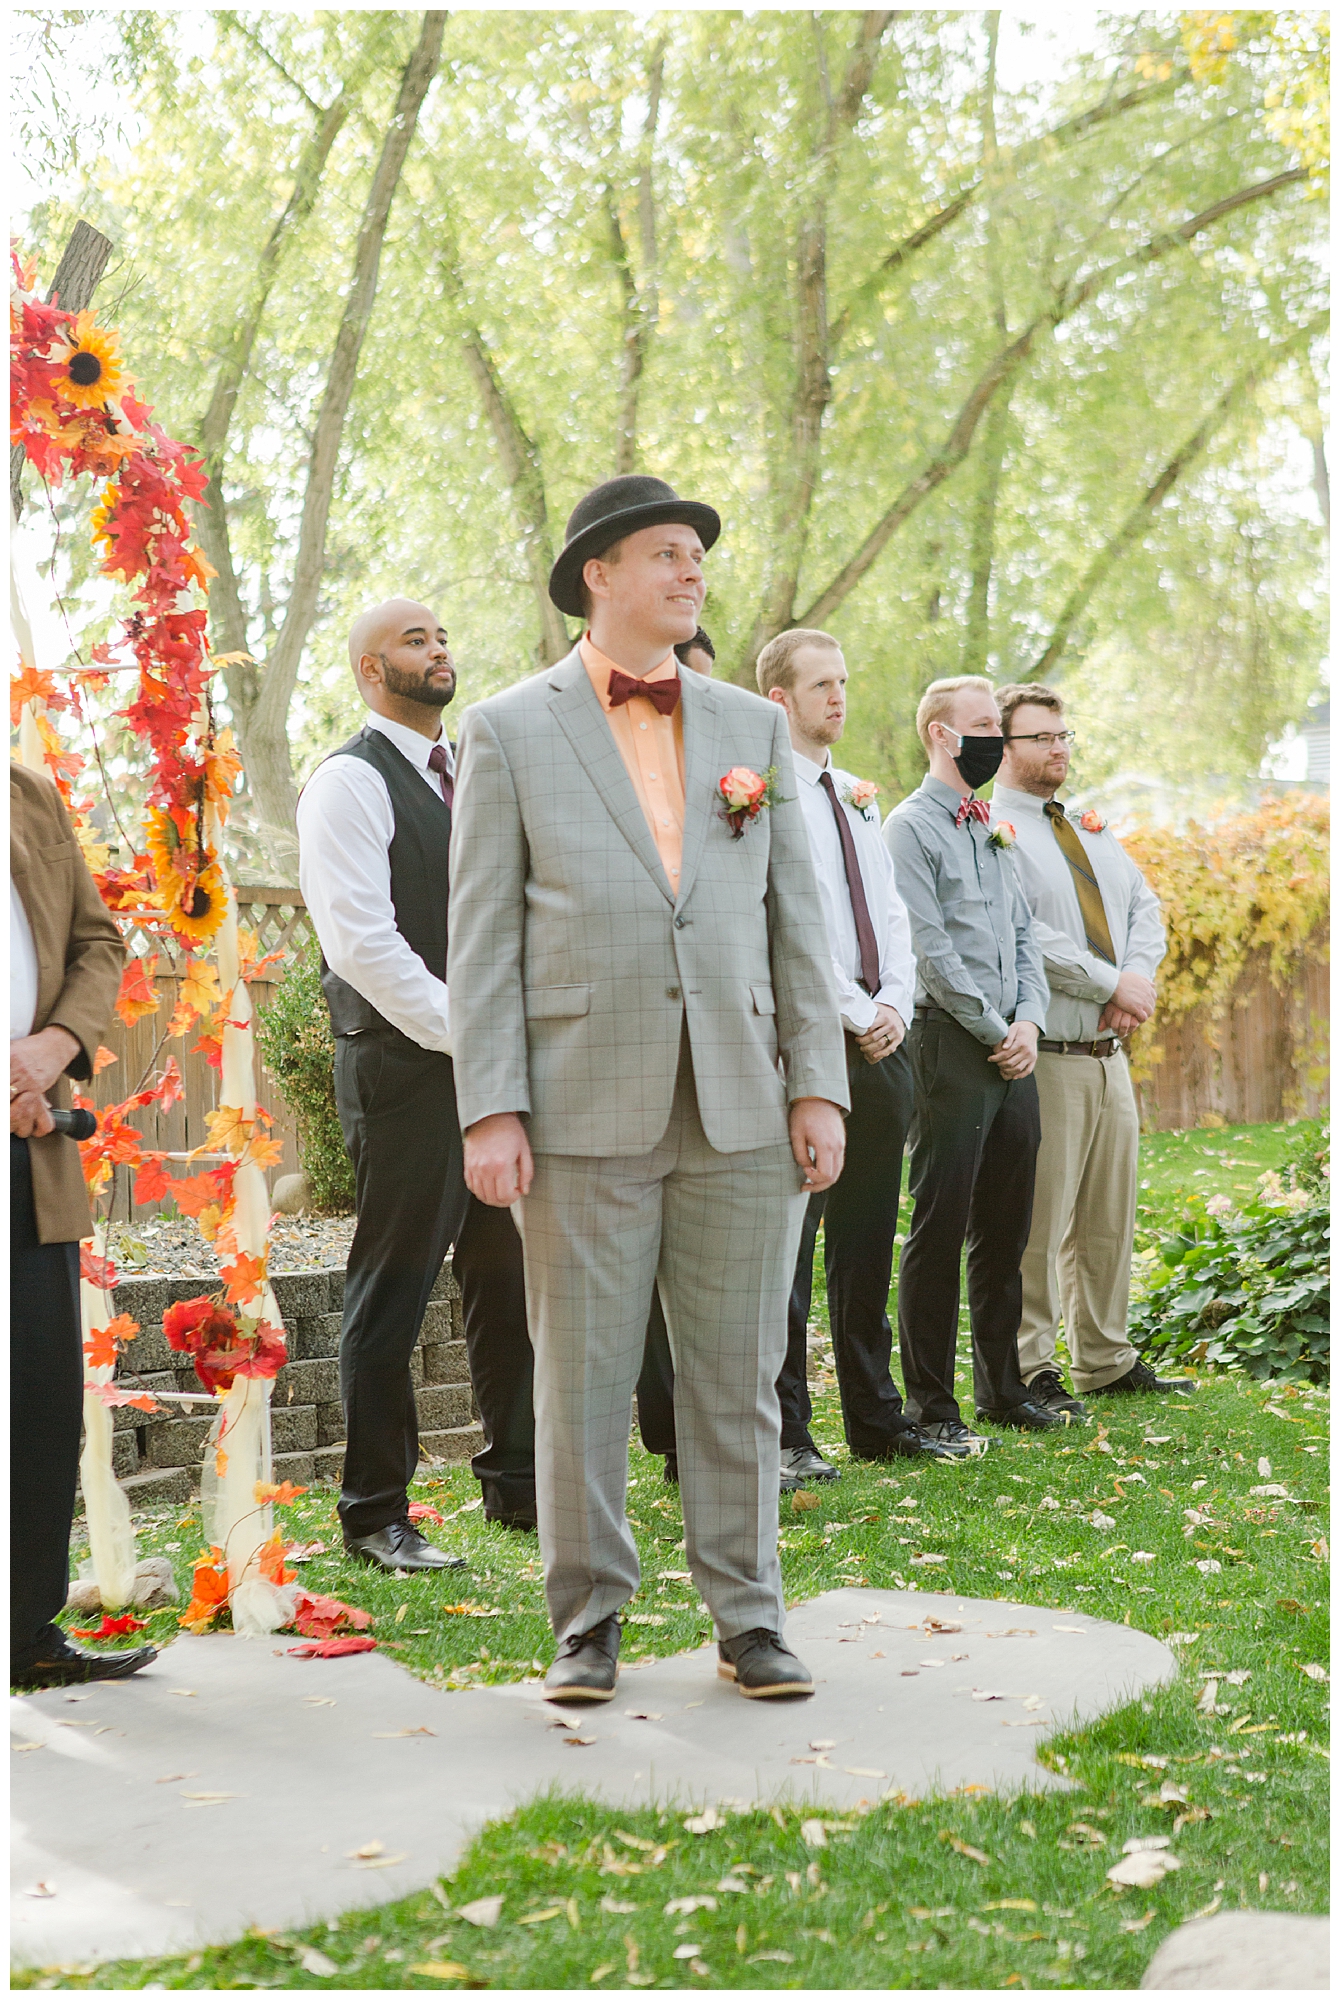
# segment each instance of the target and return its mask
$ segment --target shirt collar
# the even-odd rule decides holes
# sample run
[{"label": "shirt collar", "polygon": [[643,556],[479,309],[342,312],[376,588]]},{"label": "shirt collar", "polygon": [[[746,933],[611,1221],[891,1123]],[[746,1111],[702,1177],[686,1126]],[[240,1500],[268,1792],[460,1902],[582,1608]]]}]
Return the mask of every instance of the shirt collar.
[{"label": "shirt collar", "polygon": [[953,787],[928,772],[923,780],[919,789],[932,802],[941,806],[956,817],[964,797]]},{"label": "shirt collar", "polygon": [[1047,802],[1036,796],[1004,786],[997,782],[993,793],[992,808],[1041,819],[1044,815],[1044,808]]},{"label": "shirt collar", "polygon": [[[368,726],[384,734],[409,762],[419,771],[429,770],[429,756],[435,744],[420,733],[379,714],[370,713],[367,720]],[[447,770],[454,769],[454,759],[451,745],[446,740],[444,732],[436,739],[447,749]]]},{"label": "shirt collar", "polygon": [[[624,670],[597,648],[587,632],[578,644],[581,658],[596,694],[606,712],[611,712],[609,689],[611,673]],[[661,681],[679,677],[679,664],[672,649],[661,663],[643,678],[649,681]]]},{"label": "shirt collar", "polygon": [[793,767],[800,781],[815,788],[826,771],[832,774],[836,783],[836,774],[833,770],[831,753],[825,750],[825,765],[819,766],[810,759],[797,753],[793,755]]}]

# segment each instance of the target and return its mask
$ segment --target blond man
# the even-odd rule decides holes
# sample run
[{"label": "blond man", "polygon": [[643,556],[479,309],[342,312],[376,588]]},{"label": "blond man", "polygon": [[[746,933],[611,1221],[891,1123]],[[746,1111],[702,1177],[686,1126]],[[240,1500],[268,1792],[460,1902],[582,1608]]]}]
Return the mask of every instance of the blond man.
[{"label": "blond man", "polygon": [[1042,1128],[1031,1230],[1022,1265],[1023,1301],[1019,1340],[1020,1367],[1033,1399],[1075,1418],[1087,1415],[1083,1404],[1066,1390],[1059,1370],[1057,1336],[1063,1319],[1074,1387],[1080,1394],[1160,1392],[1189,1385],[1160,1379],[1137,1357],[1127,1334],[1127,1316],[1137,1191],[1138,1113],[1121,1037],[1150,1017],[1156,1000],[1154,977],[1167,943],[1157,898],[1097,812],[1073,814],[1055,798],[1067,779],[1072,739],[1059,695],[1037,683],[1006,686],[998,695],[1006,747],[991,805],[993,825],[1012,828],[1016,861],[1052,993],[1035,1069]]},{"label": "blond man", "polygon": [[1010,1428],[1046,1431],[1065,1420],[1029,1398],[1018,1368],[1017,1341],[1021,1309],[1020,1262],[1029,1233],[1039,1129],[1038,1099],[1032,1073],[1049,990],[1012,854],[990,831],[988,807],[975,794],[998,770],[1004,743],[992,685],[978,676],[933,682],[917,710],[917,728],[931,767],[921,786],[891,814],[883,829],[910,922],[917,965],[915,1017],[909,1038],[917,1097],[910,1181],[915,1210],[898,1277],[900,1345],[908,1410],[933,1440],[964,1456],[985,1448],[985,1442],[963,1422],[954,1392],[960,1261],[965,1242],[977,1416]]}]

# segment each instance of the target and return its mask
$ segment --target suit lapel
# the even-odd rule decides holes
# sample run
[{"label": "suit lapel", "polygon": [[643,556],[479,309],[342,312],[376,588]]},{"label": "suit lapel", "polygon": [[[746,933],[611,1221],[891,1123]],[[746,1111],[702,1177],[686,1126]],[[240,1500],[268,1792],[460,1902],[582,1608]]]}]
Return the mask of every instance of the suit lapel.
[{"label": "suit lapel", "polygon": [[668,902],[675,901],[641,805],[579,653],[575,651],[550,672],[550,708],[611,817]]},{"label": "suit lapel", "polygon": [[723,773],[719,736],[720,707],[711,685],[686,668],[680,672],[685,760],[685,815],[679,898],[681,905],[691,892],[700,862],[710,821],[721,805],[717,785]]}]

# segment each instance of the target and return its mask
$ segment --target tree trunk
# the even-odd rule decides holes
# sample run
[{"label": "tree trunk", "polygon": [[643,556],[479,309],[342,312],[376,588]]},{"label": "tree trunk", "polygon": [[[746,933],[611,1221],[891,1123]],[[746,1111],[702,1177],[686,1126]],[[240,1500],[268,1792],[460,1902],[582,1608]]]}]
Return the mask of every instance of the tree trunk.
[{"label": "tree trunk", "polygon": [[1217,220],[1309,178],[1305,169],[1295,169],[1236,191],[1175,228],[1151,238],[1134,251],[1076,282],[1068,282],[1058,289],[1054,301],[1013,340],[994,355],[965,400],[942,446],[892,503],[855,552],[794,623],[813,626],[831,615],[859,584],[898,529],[951,474],[967,454],[978,425],[997,391],[1014,375],[1041,334],[1048,333],[1079,310],[1108,285],[1184,246]]},{"label": "tree trunk", "polygon": [[540,623],[540,665],[554,664],[571,649],[564,619],[548,595],[548,579],[554,558],[541,459],[538,449],[526,431],[504,383],[495,357],[467,304],[455,235],[447,223],[439,262],[446,294],[455,316],[466,359],[494,435],[521,529],[525,560]]},{"label": "tree trunk", "polygon": [[1181,475],[1192,465],[1227,418],[1236,402],[1282,363],[1299,344],[1322,335],[1327,322],[1320,319],[1301,328],[1233,381],[1194,432],[1188,437],[1095,557],[1066,601],[1047,646],[1028,677],[1033,680],[1056,679],[1063,654],[1078,619],[1123,554],[1142,533]]},{"label": "tree trunk", "polygon": [[[232,555],[228,517],[222,487],[226,443],[233,415],[285,245],[313,210],[328,157],[351,109],[352,87],[348,82],[328,108],[319,111],[318,125],[300,157],[293,190],[260,255],[249,298],[228,339],[208,407],[199,426],[198,436],[209,480],[195,521],[202,545],[218,576],[209,598],[217,651],[228,657],[248,652],[247,618]],[[259,690],[259,674],[255,664],[235,658],[222,670],[245,766],[252,762],[251,722]]]},{"label": "tree trunk", "polygon": [[870,10],[864,13],[837,98],[831,93],[824,50],[822,16],[814,16],[818,75],[823,103],[819,135],[812,149],[808,174],[808,195],[802,210],[795,247],[793,383],[786,453],[772,469],[773,508],[767,567],[756,624],[734,678],[747,685],[760,650],[774,636],[791,623],[820,463],[822,425],[831,394],[827,289],[827,222],[836,176],[840,141],[854,126],[873,77],[882,39],[893,17],[893,10]]},{"label": "tree trunk", "polygon": [[[47,297],[47,303],[59,305],[63,310],[77,313],[86,310],[112,252],[112,242],[85,221],[78,220],[61,257]],[[25,461],[25,450],[20,445],[11,447],[11,501],[13,520],[18,521],[22,510],[21,474]]]},{"label": "tree trunk", "polygon": [[[970,559],[970,583],[961,667],[963,674],[984,674],[990,651],[990,600],[997,505],[1005,454],[1011,382],[1004,385],[990,403],[985,423],[978,491],[972,519]],[[1000,241],[1001,177],[995,118],[996,65],[1000,16],[998,9],[988,15],[988,50],[982,114],[982,182],[986,190],[986,273],[994,321],[1000,341],[1006,344],[1009,332]]]},{"label": "tree trunk", "polygon": [[396,108],[386,133],[360,225],[351,280],[334,348],[310,455],[293,582],[278,637],[267,658],[249,723],[249,776],[260,817],[277,859],[293,880],[297,854],[295,827],[297,796],[287,734],[287,717],[303,651],[316,613],[338,454],[346,415],[355,384],[359,357],[374,305],[381,253],[389,214],[421,108],[438,67],[447,13],[435,10],[425,12],[419,41],[403,72]]},{"label": "tree trunk", "polygon": [[648,70],[647,107],[640,149],[637,202],[641,281],[634,276],[614,190],[606,187],[612,252],[623,295],[623,323],[615,469],[616,477],[636,469],[638,414],[642,378],[659,317],[658,249],[653,174],[653,156],[667,45],[664,36],[656,44]]}]

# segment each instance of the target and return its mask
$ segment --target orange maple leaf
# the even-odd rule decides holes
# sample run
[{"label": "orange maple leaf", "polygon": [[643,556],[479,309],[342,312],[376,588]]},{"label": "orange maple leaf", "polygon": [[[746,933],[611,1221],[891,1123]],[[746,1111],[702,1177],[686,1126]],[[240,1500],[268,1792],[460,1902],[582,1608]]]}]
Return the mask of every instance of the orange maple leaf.
[{"label": "orange maple leaf", "polygon": [[274,1584],[281,1586],[294,1580],[297,1571],[286,1568],[283,1560],[286,1544],[281,1531],[277,1531],[259,1550],[259,1565],[262,1576]]},{"label": "orange maple leaf", "polygon": [[258,1137],[253,1137],[245,1155],[247,1162],[263,1169],[279,1165],[282,1161],[283,1153],[282,1142],[274,1139]]},{"label": "orange maple leaf", "polygon": [[166,1155],[161,1153],[146,1153],[136,1176],[133,1197],[135,1204],[140,1205],[161,1200],[170,1194],[174,1185],[166,1167]]},{"label": "orange maple leaf", "polygon": [[189,1216],[198,1216],[210,1205],[217,1203],[218,1189],[211,1174],[203,1173],[189,1178],[174,1180],[170,1183],[168,1192],[182,1213]]},{"label": "orange maple leaf", "polygon": [[158,954],[152,952],[145,958],[132,960],[123,973],[120,989],[115,1004],[115,1012],[128,1026],[143,1017],[157,1012],[159,1001],[153,983]]},{"label": "orange maple leaf", "polygon": [[212,965],[190,957],[186,962],[179,987],[179,1005],[190,1005],[198,1016],[210,1012],[220,1004],[223,997],[220,992],[217,969]]},{"label": "orange maple leaf", "polygon": [[220,1275],[225,1283],[225,1298],[230,1303],[244,1303],[258,1296],[265,1281],[267,1260],[265,1254],[255,1257],[240,1252],[231,1263],[220,1268]]},{"label": "orange maple leaf", "polygon": [[95,1075],[100,1073],[108,1067],[116,1063],[119,1059],[115,1053],[103,1045],[99,1045],[94,1056],[92,1068]]},{"label": "orange maple leaf", "polygon": [[218,1614],[228,1605],[229,1581],[222,1548],[214,1545],[208,1553],[203,1553],[194,1566],[192,1597],[185,1610],[179,1617],[179,1624],[197,1633],[203,1633]]},{"label": "orange maple leaf", "polygon": [[18,726],[23,706],[30,700],[39,700],[56,709],[65,707],[67,698],[59,692],[52,675],[34,667],[27,667],[20,673],[12,677],[10,699],[12,725]]},{"label": "orange maple leaf", "polygon": [[83,1345],[87,1364],[91,1369],[115,1365],[120,1346],[134,1339],[139,1331],[139,1324],[126,1314],[119,1314],[104,1327],[91,1327]]},{"label": "orange maple leaf", "polygon": [[310,1489],[295,1485],[286,1480],[279,1484],[256,1482],[254,1489],[254,1498],[258,1505],[265,1504],[285,1505],[290,1504]]}]

